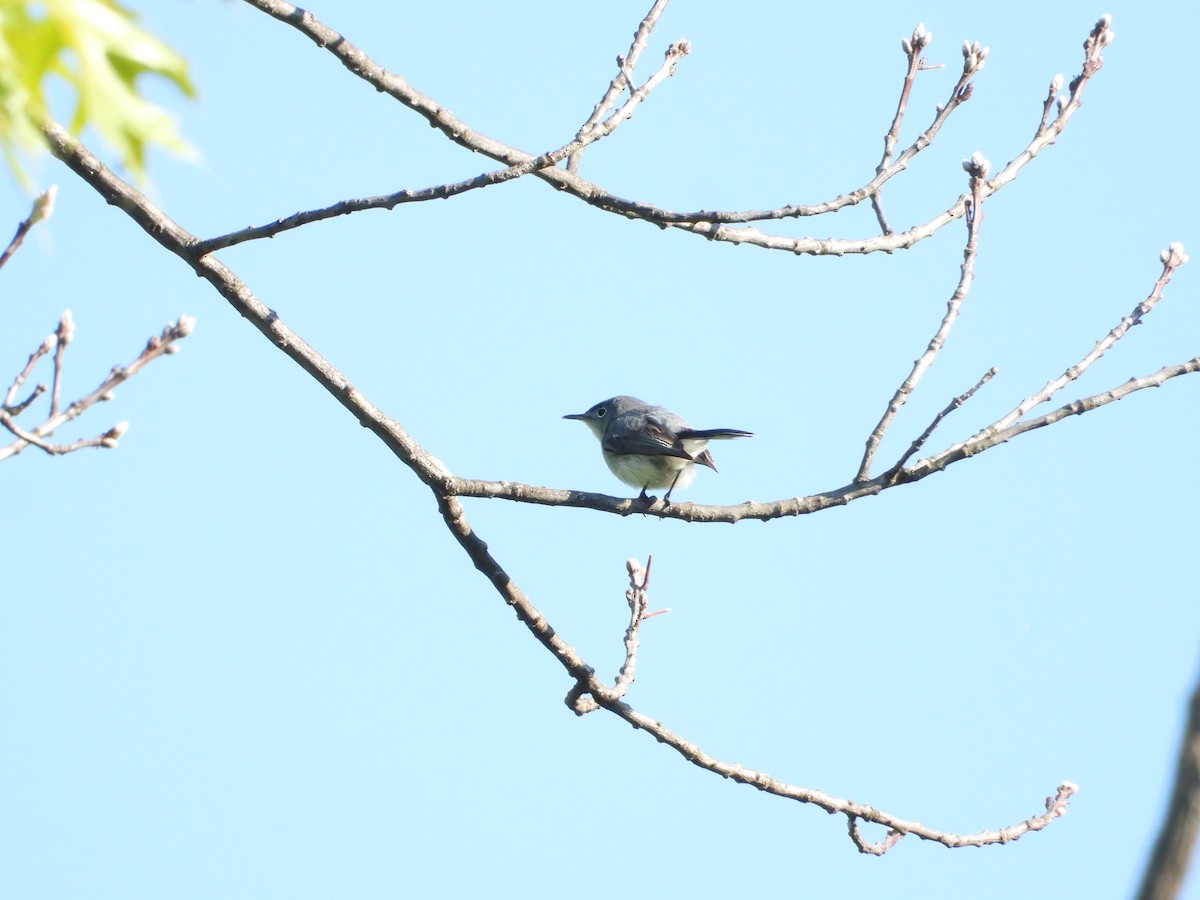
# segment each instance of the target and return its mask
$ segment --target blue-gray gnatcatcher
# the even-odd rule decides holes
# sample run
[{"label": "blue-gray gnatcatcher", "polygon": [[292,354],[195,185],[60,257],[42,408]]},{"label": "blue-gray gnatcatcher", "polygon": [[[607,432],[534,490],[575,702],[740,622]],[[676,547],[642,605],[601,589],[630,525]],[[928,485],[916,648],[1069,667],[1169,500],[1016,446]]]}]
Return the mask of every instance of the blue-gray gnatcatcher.
[{"label": "blue-gray gnatcatcher", "polygon": [[696,463],[717,471],[712,458],[706,447],[710,440],[751,436],[751,432],[734,429],[695,429],[679,415],[629,396],[617,396],[596,404],[584,413],[567,415],[562,418],[583,421],[601,442],[603,457],[610,470],[624,483],[641,489],[640,499],[648,499],[646,491],[651,488],[668,488],[663,502],[669,502],[670,493],[677,487],[684,488],[694,479]]}]

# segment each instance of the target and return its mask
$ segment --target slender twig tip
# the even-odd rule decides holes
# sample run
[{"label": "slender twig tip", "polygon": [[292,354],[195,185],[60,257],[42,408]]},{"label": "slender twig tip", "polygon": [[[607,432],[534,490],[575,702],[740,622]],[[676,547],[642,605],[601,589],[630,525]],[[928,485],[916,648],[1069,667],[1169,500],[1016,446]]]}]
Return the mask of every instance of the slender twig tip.
[{"label": "slender twig tip", "polygon": [[1168,248],[1160,252],[1160,261],[1165,265],[1172,265],[1176,266],[1186,264],[1189,260],[1188,255],[1184,252],[1184,248],[1181,242],[1172,242]]},{"label": "slender twig tip", "polygon": [[29,221],[30,226],[49,218],[52,214],[58,186],[52,185],[35,199]]},{"label": "slender twig tip", "polygon": [[128,421],[122,421],[113,427],[103,435],[100,441],[100,446],[109,449],[114,449],[118,446],[120,438],[127,432],[130,424]]},{"label": "slender twig tip", "polygon": [[986,176],[990,168],[990,162],[977,150],[970,158],[962,160],[962,167],[968,174],[974,178],[982,178]]},{"label": "slender twig tip", "polygon": [[902,49],[911,59],[920,54],[922,50],[927,47],[932,40],[932,33],[926,31],[924,23],[920,23],[914,28],[911,37],[902,38]]},{"label": "slender twig tip", "polygon": [[63,312],[56,334],[58,343],[62,346],[69,344],[74,337],[75,327],[71,311],[68,309]]},{"label": "slender twig tip", "polygon": [[990,49],[983,46],[977,41],[964,40],[962,47],[962,54],[964,58],[964,72],[969,75],[977,72],[982,67]]}]

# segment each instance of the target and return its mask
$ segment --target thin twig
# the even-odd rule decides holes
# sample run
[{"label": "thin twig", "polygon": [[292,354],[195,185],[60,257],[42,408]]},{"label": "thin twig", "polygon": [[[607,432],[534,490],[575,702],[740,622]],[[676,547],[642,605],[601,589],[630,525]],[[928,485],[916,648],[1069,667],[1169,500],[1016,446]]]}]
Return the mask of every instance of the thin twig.
[{"label": "thin twig", "polygon": [[32,372],[40,358],[50,352],[56,346],[56,337],[52,332],[30,356],[25,367],[14,380],[7,393],[2,407],[6,410],[15,412],[28,406],[32,399],[46,390],[44,385],[37,386],[30,397],[14,408],[14,402],[17,393]]},{"label": "thin twig", "polygon": [[641,87],[631,89],[631,95],[618,111],[562,147],[512,164],[505,168],[489,171],[464,181],[416,190],[403,190],[389,195],[345,200],[324,208],[297,213],[261,226],[255,226],[196,242],[192,250],[196,257],[248,241],[272,237],[285,231],[330,218],[371,209],[390,209],[405,203],[444,199],[473,190],[503,183],[555,166],[568,156],[613,133],[620,124],[631,117],[634,111],[661,82],[674,73],[674,65],[691,49],[686,41],[680,41],[668,48],[661,66]]},{"label": "thin twig", "polygon": [[[627,53],[622,57],[617,58],[617,72],[591,114],[576,134],[576,140],[583,138],[611,109],[617,98],[625,89],[633,90],[633,81],[630,73],[635,70],[639,59],[658,21],[670,0],[656,0],[637,28]],[[567,170],[572,173],[577,173],[583,150],[582,146],[568,157]]]},{"label": "thin twig", "polygon": [[967,162],[972,166],[970,180],[973,214],[967,219],[967,236],[958,283],[947,303],[946,311],[938,328],[929,341],[925,350],[914,362],[910,372],[895,392],[879,421],[868,437],[862,459],[854,480],[862,482],[870,479],[870,469],[879,446],[889,427],[916,387],[924,373],[933,363],[946,341],[969,291],[974,277],[974,265],[978,252],[978,236],[983,217],[982,212],[983,186],[987,171],[987,162],[978,153]]},{"label": "thin twig", "polygon": [[[54,444],[44,440],[36,434],[24,430],[17,426],[9,412],[0,410],[0,425],[7,429],[22,442],[40,449],[50,455],[63,455],[90,447],[116,448],[119,440],[129,428],[129,422],[122,422],[117,424],[104,433],[94,438],[79,439],[69,444]],[[8,448],[0,448],[1,454]],[[7,458],[0,454],[0,459]]]},{"label": "thin twig", "polygon": [[1039,417],[1019,421],[998,432],[980,433],[966,442],[953,445],[935,455],[919,461],[902,472],[905,482],[918,480],[936,471],[941,471],[949,465],[975,455],[1031,431],[1054,424],[1070,416],[1081,415],[1122,399],[1137,391],[1160,386],[1172,378],[1200,372],[1200,356],[1181,363],[1163,367],[1153,373],[1133,378],[1112,389],[1070,402]]},{"label": "thin twig", "polygon": [[1188,259],[1181,244],[1174,242],[1159,255],[1163,267],[1162,272],[1148,295],[1080,360],[1068,368],[1058,377],[1048,382],[1036,393],[1026,398],[1010,411],[974,436],[969,441],[1003,430],[1041,404],[1048,401],[1056,393],[1072,381],[1078,378],[1134,326],[1140,323],[1142,318],[1150,312],[1161,299],[1165,288],[1179,267],[1187,263]]},{"label": "thin twig", "polygon": [[901,43],[908,62],[896,111],[888,131],[885,135],[883,156],[876,171],[882,171],[890,164],[902,124],[916,75],[922,68],[923,60],[922,53],[932,40],[932,33],[927,31],[923,23],[918,23],[910,38],[904,38]]},{"label": "thin twig", "polygon": [[[877,175],[886,172],[891,162],[917,72],[924,70],[922,52],[932,40],[932,34],[926,31],[923,23],[918,23],[913,32],[911,38],[902,38],[902,45],[908,64],[895,114],[888,131],[885,135],[883,155],[876,169]],[[881,191],[877,191],[870,197],[882,234],[891,234],[892,230],[883,211]]]},{"label": "thin twig", "polygon": [[70,310],[64,310],[55,333],[56,344],[53,360],[53,375],[51,393],[50,418],[57,416],[59,411],[61,383],[64,357],[67,347],[73,338],[75,328],[72,315]]},{"label": "thin twig", "polygon": [[52,215],[57,188],[53,185],[35,199],[29,216],[19,224],[13,237],[5,249],[0,255],[0,267],[2,267],[22,244],[25,237],[34,225],[48,218]]},{"label": "thin twig", "polygon": [[908,449],[896,463],[889,469],[887,474],[893,476],[901,470],[906,462],[921,449],[946,416],[962,406],[969,399],[985,384],[995,376],[997,369],[993,367],[981,377],[977,383],[967,391],[956,397],[942,410],[938,413],[920,436],[914,440]]},{"label": "thin twig", "polygon": [[[152,360],[177,351],[176,342],[191,333],[196,320],[182,315],[179,320],[166,326],[160,335],[150,338],[142,352],[126,367],[115,366],[96,389],[59,411],[57,393],[63,369],[63,354],[74,333],[73,321],[68,310],[63,315],[54,336],[56,340],[55,365],[55,398],[48,418],[34,428],[25,429],[16,425],[14,417],[28,406],[33,397],[18,406],[4,405],[0,410],[0,424],[18,438],[8,445],[0,447],[0,462],[10,458],[32,445],[50,454],[58,455],[89,447],[115,448],[120,438],[129,427],[127,422],[119,423],[95,438],[81,439],[69,444],[53,444],[45,439],[63,425],[79,416],[97,402],[110,399],[115,388],[133,376]],[[48,339],[31,358],[30,363],[9,392],[10,398],[32,368],[33,363],[47,351]],[[33,396],[42,392],[40,388]]]},{"label": "thin twig", "polygon": [[1059,72],[1051,81],[1049,87],[1047,96],[1043,103],[1042,115],[1035,137],[1039,136],[1046,130],[1050,112],[1056,104],[1056,100],[1059,98],[1063,82],[1063,75]]},{"label": "thin twig", "polygon": [[905,835],[909,834],[953,848],[969,846],[981,847],[1009,843],[1032,831],[1039,831],[1066,813],[1068,801],[1080,789],[1071,782],[1061,782],[1054,796],[1045,799],[1046,812],[997,830],[986,830],[966,835],[943,832],[918,822],[903,820],[869,806],[834,797],[819,791],[783,783],[764,773],[745,767],[738,763],[720,760],[707,754],[696,745],[675,734],[656,721],[618,700],[611,700],[603,695],[596,698],[601,705],[637,728],[651,732],[658,741],[669,746],[694,765],[729,779],[781,798],[814,805],[830,813],[838,813],[880,825]]},{"label": "thin twig", "polygon": [[857,816],[847,815],[848,831],[852,841],[862,854],[881,856],[889,850],[905,836],[903,832],[889,827],[883,840],[874,843],[868,842],[862,834],[859,825],[859,820]]},{"label": "thin twig", "polygon": [[38,384],[24,400],[14,404],[0,407],[5,412],[9,413],[14,417],[19,415],[33,403],[46,389],[45,385]]},{"label": "thin twig", "polygon": [[[624,637],[625,659],[614,682],[613,689],[617,697],[624,697],[635,679],[637,653],[639,648],[638,634],[647,606],[647,590],[652,557],[648,557],[646,566],[642,567],[639,561],[631,558],[625,564],[630,583],[625,595],[630,611],[630,621]],[[581,716],[595,711],[601,708],[586,688],[586,684],[576,681],[568,692],[565,702],[576,714]]]},{"label": "thin twig", "polygon": [[630,608],[630,619],[624,639],[625,659],[614,682],[614,688],[618,696],[624,696],[635,679],[637,656],[639,645],[638,635],[648,604],[647,592],[652,561],[649,555],[644,569],[637,559],[629,559],[626,564],[631,586],[626,590],[626,599]]},{"label": "thin twig", "polygon": [[[473,190],[507,182],[525,175],[536,167],[537,160],[482,173],[469,179],[451,184],[443,184],[420,189],[405,189],[386,195],[343,200],[326,207],[299,212],[264,225],[248,227],[240,230],[198,241],[193,250],[195,255],[200,256],[245,242],[272,237],[289,230],[327,219],[373,209],[392,209],[401,204],[449,198]],[[551,166],[558,161],[553,154],[545,154],[537,159],[544,165]]]}]

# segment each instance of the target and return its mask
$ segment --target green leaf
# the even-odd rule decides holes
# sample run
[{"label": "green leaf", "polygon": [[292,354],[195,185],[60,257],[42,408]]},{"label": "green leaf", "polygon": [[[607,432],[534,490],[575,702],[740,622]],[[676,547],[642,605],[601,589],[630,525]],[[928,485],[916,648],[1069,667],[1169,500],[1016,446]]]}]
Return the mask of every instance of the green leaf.
[{"label": "green leaf", "polygon": [[140,95],[138,84],[142,75],[166,78],[187,96],[195,96],[185,60],[155,36],[140,27],[133,13],[111,0],[0,0],[0,145],[17,180],[25,181],[19,158],[41,145],[40,126],[49,113],[44,86],[51,76],[57,76],[71,86],[76,100],[69,127],[78,134],[86,126],[94,127],[119,156],[124,167],[138,180],[144,180],[147,148],[155,145],[178,155],[191,156],[195,152],[182,137],[172,116]]}]

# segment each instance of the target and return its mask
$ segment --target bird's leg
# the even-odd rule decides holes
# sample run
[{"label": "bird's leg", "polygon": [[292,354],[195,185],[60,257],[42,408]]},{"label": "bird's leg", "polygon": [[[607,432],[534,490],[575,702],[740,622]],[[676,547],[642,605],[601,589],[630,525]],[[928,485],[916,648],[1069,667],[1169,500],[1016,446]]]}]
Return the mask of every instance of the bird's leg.
[{"label": "bird's leg", "polygon": [[664,497],[664,505],[670,505],[670,496],[680,477],[684,469],[680,469],[673,480],[670,487]]}]

